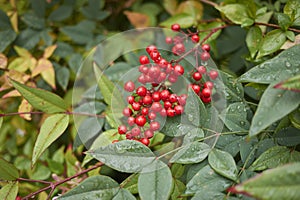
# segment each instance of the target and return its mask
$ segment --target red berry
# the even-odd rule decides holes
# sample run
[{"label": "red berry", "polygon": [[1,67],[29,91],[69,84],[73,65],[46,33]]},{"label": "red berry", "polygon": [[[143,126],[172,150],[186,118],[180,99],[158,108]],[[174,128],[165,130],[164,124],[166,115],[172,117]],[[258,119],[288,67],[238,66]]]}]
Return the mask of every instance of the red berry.
[{"label": "red berry", "polygon": [[121,134],[125,134],[127,131],[127,127],[124,125],[120,125],[118,128],[118,133]]},{"label": "red berry", "polygon": [[130,132],[126,134],[126,139],[132,139],[133,137],[131,133],[132,132]]},{"label": "red berry", "polygon": [[156,112],[160,112],[162,109],[162,105],[158,102],[153,102],[151,107],[151,111]]},{"label": "red berry", "polygon": [[135,136],[133,137],[138,136],[139,136],[141,132],[141,130],[137,127],[133,127],[135,128],[132,128],[131,132],[132,136]]},{"label": "red berry", "polygon": [[157,50],[156,46],[152,45],[150,45],[146,47],[146,50],[149,55],[152,51]]},{"label": "red berry", "polygon": [[172,37],[166,37],[165,40],[166,44],[172,44],[173,40]]},{"label": "red berry", "polygon": [[165,101],[169,99],[170,94],[169,90],[163,90],[160,92],[160,96],[161,100]]},{"label": "red berry", "polygon": [[165,72],[161,72],[158,77],[157,80],[158,83],[161,83],[162,82],[166,79],[167,75]]},{"label": "red berry", "polygon": [[209,73],[210,78],[213,80],[215,80],[218,76],[218,72],[215,70],[211,70]]},{"label": "red berry", "polygon": [[151,76],[149,77],[153,79],[159,76],[161,71],[160,72],[160,68],[157,66],[154,66],[150,67],[150,68],[148,72],[148,75]]},{"label": "red berry", "polygon": [[146,95],[143,99],[143,104],[148,105],[152,103],[152,97],[150,95]]},{"label": "red berry", "polygon": [[179,105],[176,105],[174,108],[176,114],[179,115],[183,113],[184,111],[184,110],[183,106]]},{"label": "red berry", "polygon": [[176,23],[171,25],[171,29],[174,31],[179,31],[180,29],[180,25]]},{"label": "red berry", "polygon": [[144,65],[140,65],[139,69],[139,73],[140,72],[144,74],[147,74],[149,69],[148,67]]},{"label": "red berry", "polygon": [[141,109],[141,114],[145,116],[147,116],[149,112],[149,108],[145,107]]},{"label": "red berry", "polygon": [[148,129],[144,132],[144,137],[149,139],[153,137],[154,134],[153,131],[152,131]]},{"label": "red berry", "polygon": [[147,94],[147,90],[144,86],[140,86],[136,89],[136,93],[137,95],[142,97],[146,95]]},{"label": "red berry", "polygon": [[202,46],[202,50],[205,51],[209,52],[210,50],[210,45],[208,44],[203,44]]},{"label": "red berry", "polygon": [[209,81],[208,81],[204,83],[204,88],[206,88],[213,89],[214,85],[213,82]]},{"label": "red berry", "polygon": [[167,116],[167,112],[165,108],[162,108],[161,112],[160,110],[160,114],[162,117],[166,117]]},{"label": "red berry", "polygon": [[154,62],[159,61],[161,57],[160,53],[156,50],[154,50],[150,52],[150,56],[151,58]]},{"label": "red berry", "polygon": [[174,47],[173,45],[172,52],[174,55],[180,55],[184,53],[185,52],[185,48],[183,44],[181,43],[176,44]]},{"label": "red berry", "polygon": [[152,121],[150,124],[150,130],[155,131],[159,130],[160,128],[160,123],[156,121]]},{"label": "red berry", "polygon": [[202,76],[202,74],[197,71],[198,72],[193,73],[193,78],[196,82],[197,81],[201,80]]},{"label": "red berry", "polygon": [[18,196],[14,199],[16,200],[20,200],[23,199],[19,196]]},{"label": "red berry", "polygon": [[198,43],[200,39],[198,35],[195,34],[191,36],[191,40],[195,43]]},{"label": "red berry", "polygon": [[169,63],[164,59],[162,59],[164,58],[160,59],[158,64],[159,66],[160,67],[165,69]]},{"label": "red berry", "polygon": [[128,92],[133,92],[135,88],[135,85],[133,81],[129,81],[125,83],[124,86],[124,90]]},{"label": "red berry", "polygon": [[191,87],[194,91],[197,95],[200,91],[201,89],[201,87],[200,86],[196,84],[192,84]]},{"label": "red berry", "polygon": [[138,102],[133,102],[132,105],[132,109],[135,111],[139,111],[141,108],[141,104]]},{"label": "red berry", "polygon": [[202,97],[201,100],[205,103],[210,103],[211,102],[211,98],[209,96],[208,98]]},{"label": "red berry", "polygon": [[134,96],[128,96],[127,98],[127,102],[130,104],[132,104],[135,100]]},{"label": "red berry", "polygon": [[172,108],[172,103],[168,101],[165,101],[164,103],[164,107],[165,109]]},{"label": "red berry", "polygon": [[131,116],[132,114],[132,110],[129,108],[127,107],[123,109],[123,115],[127,117]]},{"label": "red berry", "polygon": [[146,146],[148,146],[150,144],[150,140],[147,138],[143,138],[139,141],[142,143]]},{"label": "red berry", "polygon": [[202,93],[201,91],[201,95],[205,98],[209,98],[211,95],[211,89],[207,88],[203,88]]},{"label": "red berry", "polygon": [[175,115],[175,110],[171,108],[170,108],[166,110],[167,116],[170,117],[174,117]]},{"label": "red berry", "polygon": [[160,92],[158,91],[156,91],[152,93],[152,98],[154,102],[160,101]]},{"label": "red berry", "polygon": [[203,53],[202,51],[200,58],[201,56],[201,60],[206,61],[210,59],[210,54],[208,52],[204,51]]},{"label": "red berry", "polygon": [[129,118],[128,116],[127,122],[129,126],[133,126],[135,123],[135,118],[131,116]]},{"label": "red berry", "polygon": [[147,83],[147,82],[146,78],[144,74],[141,74],[138,78],[138,82],[139,82],[143,84]]},{"label": "red berry", "polygon": [[176,75],[183,75],[184,74],[184,70],[183,66],[182,66],[178,64],[174,66],[174,71]]},{"label": "red berry", "polygon": [[145,116],[141,115],[141,116],[136,117],[135,122],[138,126],[144,126],[147,120],[146,120]]},{"label": "red berry", "polygon": [[155,112],[151,112],[148,114],[148,118],[151,120],[152,120],[156,119],[156,113]]},{"label": "red berry", "polygon": [[206,73],[206,67],[204,66],[199,66],[197,69],[198,72],[203,75],[204,74]]},{"label": "red berry", "polygon": [[178,99],[178,103],[183,106],[186,104],[187,95],[185,94],[184,94],[180,95],[180,97]]},{"label": "red berry", "polygon": [[150,63],[149,58],[145,55],[143,55],[139,57],[139,60],[140,64],[144,65],[145,64],[149,64]]},{"label": "red berry", "polygon": [[178,101],[178,98],[176,94],[170,94],[169,98],[169,102],[174,103]]}]

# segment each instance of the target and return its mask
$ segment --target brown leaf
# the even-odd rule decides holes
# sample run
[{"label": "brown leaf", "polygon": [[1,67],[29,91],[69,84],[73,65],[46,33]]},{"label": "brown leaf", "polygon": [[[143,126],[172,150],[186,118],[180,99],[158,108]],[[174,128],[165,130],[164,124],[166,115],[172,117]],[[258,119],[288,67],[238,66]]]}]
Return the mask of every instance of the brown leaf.
[{"label": "brown leaf", "polygon": [[146,14],[138,13],[139,12],[124,11],[124,13],[127,17],[131,24],[136,28],[144,28],[149,26],[150,24],[150,19]]}]

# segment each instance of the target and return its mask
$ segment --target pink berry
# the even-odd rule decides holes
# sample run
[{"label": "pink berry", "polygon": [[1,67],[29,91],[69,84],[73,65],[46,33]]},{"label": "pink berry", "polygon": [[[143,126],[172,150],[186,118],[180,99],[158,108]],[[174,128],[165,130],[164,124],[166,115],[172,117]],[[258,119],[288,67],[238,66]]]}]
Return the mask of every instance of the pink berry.
[{"label": "pink berry", "polygon": [[215,70],[211,70],[209,73],[209,77],[213,80],[215,80],[218,76],[218,72]]},{"label": "pink berry", "polygon": [[124,90],[128,92],[133,92],[135,88],[135,85],[133,81],[129,81],[125,83],[124,86]]}]

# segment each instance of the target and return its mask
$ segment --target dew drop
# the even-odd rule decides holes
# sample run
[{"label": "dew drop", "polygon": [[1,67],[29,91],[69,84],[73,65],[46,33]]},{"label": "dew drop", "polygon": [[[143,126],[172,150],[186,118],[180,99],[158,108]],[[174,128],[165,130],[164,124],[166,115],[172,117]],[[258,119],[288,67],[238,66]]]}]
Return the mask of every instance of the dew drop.
[{"label": "dew drop", "polygon": [[287,68],[291,67],[291,63],[287,61],[286,60],[285,65]]},{"label": "dew drop", "polygon": [[82,185],[81,188],[82,189],[86,188]]},{"label": "dew drop", "polygon": [[192,114],[188,114],[188,119],[190,122],[194,120],[194,118]]},{"label": "dew drop", "polygon": [[245,124],[245,121],[240,121],[240,124],[243,126],[245,126],[246,122]]},{"label": "dew drop", "polygon": [[265,65],[263,64],[261,65],[259,65],[260,70],[261,69],[264,69],[265,67]]},{"label": "dew drop", "polygon": [[258,126],[261,126],[262,124],[262,122],[258,122]]}]

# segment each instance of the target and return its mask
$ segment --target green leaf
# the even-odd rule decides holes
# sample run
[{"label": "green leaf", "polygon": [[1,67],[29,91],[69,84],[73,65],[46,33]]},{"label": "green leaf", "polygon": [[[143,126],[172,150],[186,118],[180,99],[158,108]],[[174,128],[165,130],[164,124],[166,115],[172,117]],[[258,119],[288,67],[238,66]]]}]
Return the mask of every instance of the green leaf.
[{"label": "green leaf", "polygon": [[274,88],[284,89],[285,90],[289,90],[297,92],[300,92],[300,74],[295,76],[294,76],[274,86]]},{"label": "green leaf", "polygon": [[66,102],[65,104],[64,100],[55,94],[41,89],[33,88],[29,87],[18,82],[14,80],[10,79],[12,84],[21,94],[33,107],[44,112],[49,113],[65,112],[67,109]]},{"label": "green leaf", "polygon": [[101,147],[95,150],[90,150],[88,153],[100,161],[104,163],[108,166],[119,171],[123,172],[132,173],[141,171],[142,168],[146,166],[154,160],[155,156],[150,149],[141,143],[137,141],[129,140],[124,140],[107,146]]},{"label": "green leaf", "polygon": [[3,200],[15,200],[18,193],[19,188],[18,183],[19,182],[9,182],[9,183],[3,186],[0,190],[0,199]]},{"label": "green leaf", "polygon": [[222,192],[223,191],[233,183],[229,180],[219,175],[208,165],[206,165],[206,166],[200,169],[187,184],[186,187],[187,188],[185,192],[187,194],[194,194],[203,190],[206,191]]},{"label": "green leaf", "polygon": [[53,21],[61,21],[65,19],[66,19],[71,16],[73,10],[72,6],[68,5],[62,5],[60,6],[52,12],[50,14],[48,18],[48,20]]},{"label": "green leaf", "polygon": [[258,26],[254,26],[250,28],[247,34],[246,39],[247,46],[250,52],[251,57],[254,58],[256,54],[260,47],[261,43],[261,42],[263,39],[263,35],[261,30]]},{"label": "green leaf", "polygon": [[220,117],[225,124],[227,128],[231,131],[245,131],[249,130],[250,124],[247,120],[247,115],[246,106],[244,103],[240,102],[236,102],[236,103],[231,104],[227,107],[226,112],[224,115],[220,115]]},{"label": "green leaf", "polygon": [[176,10],[176,13],[184,13],[188,14],[192,16],[197,20],[201,20],[203,15],[203,5],[199,2],[191,0],[187,0],[189,1],[184,1],[179,4]]},{"label": "green leaf", "polygon": [[0,52],[3,52],[7,47],[8,46],[16,39],[17,35],[13,30],[9,29],[8,30],[0,31]]},{"label": "green leaf", "polygon": [[33,150],[32,163],[33,166],[37,160],[42,154],[57,138],[61,136],[68,126],[69,122],[69,115],[61,114],[56,114],[47,118],[42,125]]},{"label": "green leaf", "polygon": [[222,194],[224,193],[209,190],[209,191],[202,190],[198,192],[190,199],[193,200],[220,200],[227,199],[225,194]]},{"label": "green leaf", "polygon": [[92,176],[86,179],[82,182],[76,187],[72,189],[58,198],[60,200],[64,200],[83,199],[87,200],[104,199],[113,199],[113,197],[117,194],[120,189],[119,184],[115,181],[109,177],[100,175],[96,176]]},{"label": "green leaf", "polygon": [[92,150],[94,150],[100,147],[106,146],[112,143],[112,141],[118,139],[119,137],[118,130],[116,129],[112,129],[108,130],[100,134],[94,141],[91,147],[89,148]]},{"label": "green leaf", "polygon": [[218,140],[216,146],[217,148],[227,152],[231,154],[232,156],[236,156],[237,154],[240,150],[240,143],[245,140],[245,136],[231,135],[221,135]]},{"label": "green leaf", "polygon": [[[224,25],[224,22],[214,21],[216,22],[211,22],[206,24],[204,23],[200,23],[197,28],[199,29],[197,30],[209,30],[220,27]],[[216,39],[217,39],[220,34],[221,34],[222,30],[220,28],[219,30],[213,33],[206,41],[206,43],[208,43],[212,42]],[[206,32],[200,32],[199,35],[200,38],[205,38],[211,33],[208,31],[204,31]]]},{"label": "green leaf", "polygon": [[174,184],[173,189],[171,193],[171,200],[175,200],[182,199],[184,198],[180,198],[180,196],[184,191],[186,188],[184,183],[179,180],[175,179],[173,180]]},{"label": "green leaf", "polygon": [[300,93],[296,93],[292,91],[274,89],[274,84],[271,84],[266,90],[263,94],[257,108],[252,120],[249,132],[249,136],[254,136],[258,134],[273,123],[282,118],[297,108],[300,103]]},{"label": "green leaf", "polygon": [[229,19],[236,24],[242,24],[240,25],[247,24],[248,27],[254,23],[254,20],[250,18],[250,17],[248,14],[248,9],[245,5],[241,4],[226,4],[228,5],[221,6],[217,6],[216,9],[217,9],[221,12]]},{"label": "green leaf", "polygon": [[178,5],[176,4],[178,4],[177,0],[163,0],[163,3],[162,3],[166,11],[172,15],[174,15],[176,13],[176,9]]},{"label": "green leaf", "polygon": [[288,146],[295,146],[299,144],[300,144],[300,130],[296,128],[292,127],[282,128],[276,135],[275,138],[277,139],[277,143],[281,145]]},{"label": "green leaf", "polygon": [[257,57],[257,59],[275,52],[280,49],[280,47],[284,44],[286,40],[286,36],[284,32],[284,31],[277,29],[275,30],[273,30],[267,33],[263,39],[262,43],[259,49],[259,51]]},{"label": "green leaf", "polygon": [[168,200],[171,192],[172,186],[172,175],[170,170],[168,166],[164,163],[161,161],[157,160],[152,163],[146,167],[144,168],[139,177],[138,182],[138,188],[141,199],[146,200],[151,200],[155,199],[164,200]]},{"label": "green leaf", "polygon": [[118,192],[114,197],[112,200],[136,200],[136,198],[126,189],[121,188]]},{"label": "green leaf", "polygon": [[44,18],[41,18],[36,15],[33,13],[26,13],[22,16],[22,20],[30,27],[36,29],[44,29],[45,27],[45,22]]},{"label": "green leaf", "polygon": [[284,199],[287,200],[300,199],[300,163],[295,163],[273,169],[264,171],[264,172],[248,180],[243,183],[233,187],[228,190],[232,193],[240,193],[250,195],[254,197],[259,199],[270,200],[280,200]]},{"label": "green leaf", "polygon": [[16,180],[19,176],[19,174],[17,168],[13,165],[5,160],[1,158],[0,159],[0,180],[5,180],[9,181]]},{"label": "green leaf", "polygon": [[121,188],[127,189],[129,191],[133,194],[138,194],[138,180],[139,174],[132,174],[128,177],[120,184]]},{"label": "green leaf", "polygon": [[300,45],[296,45],[282,52],[278,55],[277,56],[262,63],[254,67],[248,71],[244,74],[240,76],[239,81],[244,82],[250,82],[267,84],[275,82],[282,81],[291,77],[295,74],[299,73],[300,64],[300,60],[296,58],[300,57]]},{"label": "green leaf", "polygon": [[294,21],[297,14],[299,15],[300,14],[299,11],[300,2],[297,0],[288,0],[285,5],[283,10],[284,12],[284,14],[288,15],[292,20],[293,21]]},{"label": "green leaf", "polygon": [[205,143],[198,142],[194,142],[184,146],[171,158],[170,162],[172,163],[191,164],[200,162],[204,160],[207,156],[211,149],[210,146]]},{"label": "green leaf", "polygon": [[290,114],[292,115],[289,115],[289,118],[293,126],[299,129],[300,129],[300,109],[299,107],[297,111],[296,109],[293,113]]},{"label": "green leaf", "polygon": [[181,27],[182,28],[188,28],[192,26],[195,22],[195,21],[194,17],[188,14],[185,13],[182,13],[174,15],[161,23],[160,22],[160,26],[163,26],[167,28],[171,28],[171,25],[175,23],[178,23]]},{"label": "green leaf", "polygon": [[270,148],[258,157],[251,166],[250,169],[256,171],[264,170],[270,168],[274,168],[287,163],[292,162],[299,162],[300,160],[300,152],[295,151],[291,151],[289,148],[282,146],[275,146]]},{"label": "green leaf", "polygon": [[4,113],[0,110],[0,130],[3,123],[3,117],[5,117],[1,115]]},{"label": "green leaf", "polygon": [[208,160],[208,161],[211,167],[218,173],[225,177],[230,179],[234,181],[236,181],[237,177],[237,167],[233,158],[232,155],[227,152],[216,149],[214,149],[209,153]]},{"label": "green leaf", "polygon": [[[295,33],[291,31],[286,31],[285,34],[288,39],[292,42],[295,42],[295,37],[296,39],[295,34]],[[282,47],[281,48],[282,50]]]},{"label": "green leaf", "polygon": [[286,31],[292,23],[291,19],[290,18],[287,14],[281,13],[275,13],[275,16],[278,22],[278,24],[282,30]]},{"label": "green leaf", "polygon": [[59,67],[61,68],[57,69],[55,74],[56,76],[56,80],[58,83],[62,88],[62,89],[66,91],[69,81],[70,77],[70,72],[68,68],[64,67]]}]

